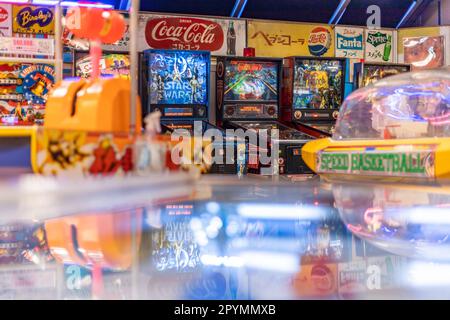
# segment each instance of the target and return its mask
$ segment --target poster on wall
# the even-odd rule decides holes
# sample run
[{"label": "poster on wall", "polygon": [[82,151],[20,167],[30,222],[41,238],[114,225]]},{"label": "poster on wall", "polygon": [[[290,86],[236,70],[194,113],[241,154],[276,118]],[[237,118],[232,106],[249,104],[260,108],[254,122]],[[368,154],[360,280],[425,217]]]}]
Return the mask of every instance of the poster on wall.
[{"label": "poster on wall", "polygon": [[8,4],[1,4],[0,2],[0,36],[3,37],[10,37],[12,34],[12,5]]},{"label": "poster on wall", "polygon": [[13,32],[18,33],[46,34],[54,34],[55,23],[54,18],[54,11],[52,7],[46,7],[23,5],[25,6],[13,5]]},{"label": "poster on wall", "polygon": [[168,16],[149,14],[140,15],[139,28],[140,32],[138,41],[141,51],[151,48],[156,49],[198,50],[211,51],[211,55],[216,55],[243,56],[243,50],[246,46],[246,25],[245,21],[237,20],[205,18],[199,18],[179,16]]},{"label": "poster on wall", "polygon": [[365,37],[365,60],[368,62],[377,62],[388,63],[393,62],[394,56],[394,42],[393,31],[381,30],[366,30]]},{"label": "poster on wall", "polygon": [[12,53],[16,54],[31,55],[43,55],[54,56],[54,43],[53,39],[26,38],[14,37],[0,37],[0,54],[4,54],[6,55]]},{"label": "poster on wall", "polygon": [[293,23],[279,23],[255,21],[248,21],[248,46],[256,49],[256,55],[263,57],[278,57],[299,56],[334,57],[334,32],[328,25],[312,25]]},{"label": "poster on wall", "polygon": [[444,36],[426,36],[422,37],[413,37],[403,38],[404,56],[404,62],[411,65],[412,71],[430,69],[438,68],[445,65],[445,41]]},{"label": "poster on wall", "polygon": [[348,58],[353,59],[364,59],[364,28],[336,27],[335,30],[335,53],[336,57]]}]

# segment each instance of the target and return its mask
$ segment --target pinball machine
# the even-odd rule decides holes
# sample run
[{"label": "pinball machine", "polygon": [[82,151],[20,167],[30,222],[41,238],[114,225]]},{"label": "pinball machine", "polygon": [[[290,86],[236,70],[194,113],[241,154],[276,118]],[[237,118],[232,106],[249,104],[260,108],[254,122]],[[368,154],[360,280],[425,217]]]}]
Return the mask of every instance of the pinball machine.
[{"label": "pinball machine", "polygon": [[353,79],[354,83],[354,88],[355,90],[359,88],[367,86],[379,80],[384,78],[402,73],[411,71],[411,66],[408,64],[379,63],[371,63],[361,62],[354,65],[354,75]]},{"label": "pinball machine", "polygon": [[[141,66],[141,96],[143,97],[144,115],[157,111],[161,112],[161,122],[163,131],[170,134],[176,130],[183,130],[193,136],[203,136],[207,130],[214,130],[214,139],[213,158],[221,157],[223,161],[217,161],[212,164],[209,173],[247,174],[246,164],[248,156],[247,145],[245,140],[234,137],[227,137],[222,130],[209,122],[209,111],[211,59],[210,52],[202,51],[162,50],[150,49],[143,52],[143,62]],[[219,135],[221,139],[215,139],[216,135]]]},{"label": "pinball machine", "polygon": [[284,121],[295,124],[301,130],[318,138],[331,136],[334,130],[335,122],[339,114],[339,109],[344,99],[346,78],[347,60],[342,58],[290,57],[283,60],[283,68],[282,95],[282,117]]},{"label": "pinball machine", "polygon": [[[312,137],[280,122],[280,114],[279,110],[280,102],[280,82],[282,59],[275,59],[248,57],[218,57],[216,75],[217,123],[221,128],[236,129],[251,132],[256,132],[260,136],[261,132],[265,131],[269,134],[268,142],[265,147],[258,136],[258,142],[249,144],[250,159],[257,159],[248,163],[248,172],[261,175],[263,168],[269,167],[260,161],[263,148],[270,153],[271,146],[275,143],[279,145],[278,166],[278,173],[292,175],[312,172],[305,166],[301,157],[301,147]],[[278,130],[278,138],[273,138],[272,134]]]},{"label": "pinball machine", "polygon": [[42,125],[44,120],[45,112],[45,104],[47,100],[49,91],[53,87],[55,80],[55,70],[54,65],[41,63],[0,62],[0,148],[1,152],[0,161],[0,168],[14,168],[20,171],[30,172],[32,165],[31,157],[32,153],[32,145],[31,141],[34,133],[33,127],[36,125]]}]

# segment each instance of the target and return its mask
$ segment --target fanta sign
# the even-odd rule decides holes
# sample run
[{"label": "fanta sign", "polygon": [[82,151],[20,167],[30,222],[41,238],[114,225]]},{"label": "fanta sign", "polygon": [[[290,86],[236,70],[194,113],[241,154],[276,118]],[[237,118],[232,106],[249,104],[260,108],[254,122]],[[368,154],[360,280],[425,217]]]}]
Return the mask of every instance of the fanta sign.
[{"label": "fanta sign", "polygon": [[309,50],[312,55],[317,56],[321,56],[325,54],[328,50],[330,48],[331,42],[331,35],[327,28],[321,27],[317,27],[312,30],[309,37],[308,44]]},{"label": "fanta sign", "polygon": [[360,59],[364,58],[364,29],[360,28],[336,27],[335,30],[335,35],[336,43],[335,47],[336,53],[336,57],[352,58],[356,59]]},{"label": "fanta sign", "polygon": [[222,28],[218,23],[203,19],[174,17],[172,18],[158,18],[149,20],[146,25],[145,36],[148,45],[153,48],[160,49],[179,49],[216,51],[223,47],[224,39],[224,33]]}]

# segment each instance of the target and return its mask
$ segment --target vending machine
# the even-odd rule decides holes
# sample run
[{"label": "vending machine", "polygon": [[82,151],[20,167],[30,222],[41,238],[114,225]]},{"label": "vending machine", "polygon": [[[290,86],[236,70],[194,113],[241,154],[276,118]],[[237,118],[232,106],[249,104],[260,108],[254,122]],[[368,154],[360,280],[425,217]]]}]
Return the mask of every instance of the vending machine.
[{"label": "vending machine", "polygon": [[[177,129],[184,129],[192,135],[199,136],[204,135],[207,130],[213,129],[216,133],[220,132],[221,138],[213,141],[216,145],[212,152],[215,159],[222,157],[221,164],[213,163],[210,173],[218,173],[243,174],[247,173],[248,145],[245,140],[234,137],[227,137],[223,131],[208,121],[209,115],[210,80],[210,52],[204,51],[158,50],[151,49],[144,51],[143,56],[141,93],[142,91],[144,109],[143,115],[156,111],[161,112],[163,132],[171,133]],[[215,155],[216,150],[222,154]]]},{"label": "vending machine", "polygon": [[250,162],[248,166],[251,173],[261,174],[261,169],[267,166],[260,161],[261,152],[265,151],[271,154],[272,144],[277,143],[279,147],[278,164],[278,173],[283,174],[295,174],[312,173],[303,162],[301,155],[301,147],[313,137],[299,131],[292,127],[279,123],[280,111],[280,86],[282,59],[273,59],[249,57],[217,57],[217,63],[216,76],[217,124],[223,128],[240,129],[244,132],[252,131],[259,135],[262,130],[266,131],[269,137],[273,137],[273,130],[277,130],[278,138],[269,138],[269,143],[264,144],[259,140],[249,145]]},{"label": "vending machine", "polygon": [[324,137],[331,136],[334,130],[335,122],[339,114],[340,107],[344,99],[345,91],[344,91],[346,79],[347,60],[342,58],[291,57],[284,59],[283,68],[282,95],[282,117],[284,121],[295,124],[299,129],[316,137]]},{"label": "vending machine", "polygon": [[380,63],[371,63],[361,62],[354,65],[354,75],[353,79],[354,85],[354,90],[359,88],[364,87],[376,82],[381,79],[402,73],[411,71],[411,65],[407,64]]}]

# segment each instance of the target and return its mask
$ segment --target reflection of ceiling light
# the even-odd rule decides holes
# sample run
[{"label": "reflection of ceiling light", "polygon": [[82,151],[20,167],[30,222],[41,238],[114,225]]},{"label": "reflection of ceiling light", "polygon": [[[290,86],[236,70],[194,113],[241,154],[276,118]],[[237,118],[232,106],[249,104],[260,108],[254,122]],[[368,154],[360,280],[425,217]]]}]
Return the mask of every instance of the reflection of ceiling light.
[{"label": "reflection of ceiling light", "polygon": [[241,215],[249,218],[268,219],[285,220],[308,219],[318,219],[324,216],[324,211],[320,207],[310,206],[304,206],[280,205],[275,205],[265,204],[261,205],[257,204],[245,204],[237,206],[237,212]]},{"label": "reflection of ceiling light", "polygon": [[411,264],[407,273],[407,281],[414,286],[448,286],[450,283],[450,264],[440,264],[420,262],[416,262]]},{"label": "reflection of ceiling light", "polygon": [[293,254],[283,253],[264,251],[246,251],[239,254],[240,258],[243,260],[245,267],[249,267],[259,269],[275,271],[281,273],[283,272],[288,273],[294,273],[299,271],[300,265],[299,256]]},{"label": "reflection of ceiling light", "polygon": [[203,255],[200,257],[202,264],[206,265],[232,267],[236,267],[238,268],[243,266],[244,265],[242,259],[239,257],[229,256],[231,257],[225,256]]},{"label": "reflection of ceiling light", "polygon": [[450,216],[448,208],[413,208],[407,211],[408,223],[431,225],[429,224],[442,225],[450,225]]}]

